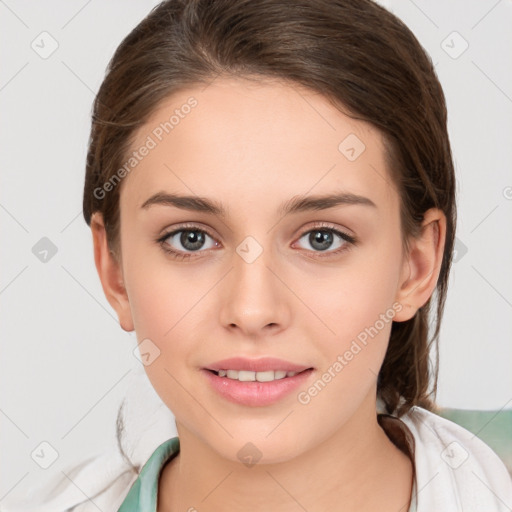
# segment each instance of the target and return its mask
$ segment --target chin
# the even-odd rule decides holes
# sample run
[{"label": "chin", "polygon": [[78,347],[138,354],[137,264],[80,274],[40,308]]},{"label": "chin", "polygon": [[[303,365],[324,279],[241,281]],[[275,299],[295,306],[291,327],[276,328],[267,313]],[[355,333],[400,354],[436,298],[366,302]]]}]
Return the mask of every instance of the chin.
[{"label": "chin", "polygon": [[258,432],[253,435],[248,431],[238,434],[230,430],[233,438],[219,445],[218,438],[213,447],[218,453],[222,457],[233,462],[241,463],[248,467],[259,465],[284,463],[293,459],[298,455],[297,446],[304,447],[304,440],[293,437],[280,435],[276,432],[272,433],[269,437],[265,434]]}]

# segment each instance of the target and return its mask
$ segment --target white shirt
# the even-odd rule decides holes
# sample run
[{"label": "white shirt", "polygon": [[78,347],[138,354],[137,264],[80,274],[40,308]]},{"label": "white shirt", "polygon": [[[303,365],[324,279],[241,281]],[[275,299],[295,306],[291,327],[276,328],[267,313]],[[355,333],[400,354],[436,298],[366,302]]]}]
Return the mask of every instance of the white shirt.
[{"label": "white shirt", "polygon": [[411,506],[409,512],[510,512],[512,508],[512,478],[504,464],[492,449],[475,435],[459,425],[422,408],[415,406],[399,419],[392,419],[403,430],[410,443],[414,445],[415,484],[413,489]]}]

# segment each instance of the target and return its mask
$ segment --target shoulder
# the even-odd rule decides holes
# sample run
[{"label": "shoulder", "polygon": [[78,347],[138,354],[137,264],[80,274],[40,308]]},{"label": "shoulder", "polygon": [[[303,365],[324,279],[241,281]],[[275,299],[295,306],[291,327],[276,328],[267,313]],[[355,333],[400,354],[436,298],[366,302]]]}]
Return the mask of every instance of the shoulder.
[{"label": "shoulder", "polygon": [[407,427],[413,439],[416,474],[418,512],[433,510],[441,511],[445,510],[484,511],[510,511],[512,507],[512,479],[504,463],[492,449],[474,434],[456,423],[415,405],[407,414],[399,418]]},{"label": "shoulder", "polygon": [[103,510],[117,510],[138,475],[135,469],[115,450],[110,451],[93,457],[53,475],[36,488],[30,489],[21,496],[14,494],[0,504],[0,512],[85,512]]}]

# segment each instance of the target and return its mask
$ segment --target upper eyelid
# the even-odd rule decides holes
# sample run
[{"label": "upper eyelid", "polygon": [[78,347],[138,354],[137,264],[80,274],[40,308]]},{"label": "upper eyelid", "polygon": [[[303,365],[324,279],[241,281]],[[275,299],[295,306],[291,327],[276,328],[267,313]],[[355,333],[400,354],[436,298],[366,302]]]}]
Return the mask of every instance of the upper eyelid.
[{"label": "upper eyelid", "polygon": [[160,239],[165,239],[182,231],[198,231],[206,233],[210,237],[215,239],[215,236],[206,228],[194,225],[183,225],[176,228],[169,229],[169,231],[164,231]]}]

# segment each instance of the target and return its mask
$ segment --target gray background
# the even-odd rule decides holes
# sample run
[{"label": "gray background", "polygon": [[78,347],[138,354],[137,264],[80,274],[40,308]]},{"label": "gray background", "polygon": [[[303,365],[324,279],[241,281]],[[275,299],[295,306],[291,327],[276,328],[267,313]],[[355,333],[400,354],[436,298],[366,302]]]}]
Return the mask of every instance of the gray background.
[{"label": "gray background", "polygon": [[[1,183],[0,194],[1,245],[0,304],[2,315],[0,373],[0,504],[3,498],[59,471],[68,464],[101,452],[113,444],[115,415],[132,369],[139,363],[132,352],[136,345],[135,333],[124,333],[103,293],[94,265],[91,235],[81,213],[85,160],[92,102],[110,58],[120,41],[149,11],[157,1],[66,1],[26,2],[0,1],[0,97]],[[409,26],[432,57],[448,101],[450,133],[457,171],[459,212],[457,252],[452,275],[440,345],[440,373],[438,401],[441,405],[464,408],[497,409],[512,407],[512,270],[512,239],[511,235],[512,205],[512,69],[511,63],[512,36],[512,4],[510,0],[462,1],[382,1]],[[45,471],[30,456],[43,440],[49,442],[60,455],[54,464]],[[36,253],[47,243],[42,237],[50,239],[57,253],[49,252],[44,263]],[[40,53],[51,49],[52,39],[59,45],[52,55],[42,58]]]}]

